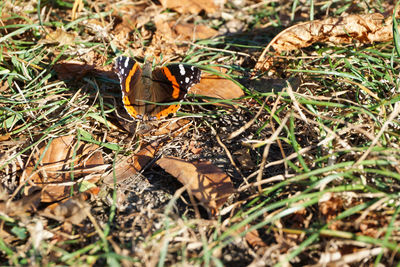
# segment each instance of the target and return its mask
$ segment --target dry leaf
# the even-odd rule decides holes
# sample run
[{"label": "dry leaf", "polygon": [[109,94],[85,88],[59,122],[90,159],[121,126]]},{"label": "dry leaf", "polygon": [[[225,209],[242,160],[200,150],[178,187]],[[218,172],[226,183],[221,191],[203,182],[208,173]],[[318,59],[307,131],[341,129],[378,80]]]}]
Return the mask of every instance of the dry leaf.
[{"label": "dry leaf", "polygon": [[154,20],[156,27],[156,31],[152,39],[152,41],[147,53],[150,53],[155,56],[161,54],[169,55],[173,55],[181,52],[174,38],[176,36],[167,21],[169,17],[165,14],[159,14]]},{"label": "dry leaf", "polygon": [[11,136],[9,133],[7,133],[3,135],[0,135],[0,142],[1,142],[5,141],[10,140]]},{"label": "dry leaf", "polygon": [[[4,81],[0,81],[0,92],[2,93],[8,90],[9,88],[9,82],[6,80],[2,80]],[[5,47],[4,46],[3,50],[4,55],[7,51]]]},{"label": "dry leaf", "polygon": [[156,24],[158,34],[168,37],[172,40],[176,42],[178,40],[188,40],[186,41],[201,39],[206,39],[211,38],[217,35],[219,32],[205,25],[189,23],[185,23],[173,21],[167,23],[160,15],[158,21],[157,19]]},{"label": "dry leaf", "polygon": [[190,153],[196,154],[200,154],[203,150],[203,148],[202,147],[198,147],[199,145],[199,143],[195,141],[190,141],[189,145],[188,149],[189,148]]},{"label": "dry leaf", "polygon": [[329,226],[330,229],[334,230],[338,230],[339,225],[340,223],[335,221],[336,216],[343,210],[343,199],[340,197],[336,196],[332,193],[325,193],[321,198],[318,203],[319,210],[321,214],[325,216],[327,222],[331,222]]},{"label": "dry leaf", "polygon": [[190,23],[181,23],[175,24],[175,22],[170,22],[169,25],[175,32],[177,36],[187,40],[208,39],[214,37],[218,34],[218,31],[211,28],[205,25],[196,24]]},{"label": "dry leaf", "polygon": [[[111,33],[114,35],[113,41],[122,51],[129,47],[134,56],[143,56],[142,42],[147,39],[151,39],[152,32],[148,30],[143,26],[150,22],[152,23],[155,21],[155,17],[163,11],[162,6],[150,5],[146,2],[137,2],[133,4],[120,2],[112,7],[114,11],[112,16],[117,18],[115,21],[115,26]],[[136,37],[135,31],[140,31],[140,42]]]},{"label": "dry leaf", "polygon": [[[172,47],[178,48],[177,41],[193,41],[199,39],[206,39],[211,38],[217,35],[219,32],[205,25],[196,24],[190,23],[185,23],[173,21],[168,21],[169,17],[162,14],[157,16],[154,22],[156,26],[157,30],[155,34],[155,38],[158,42],[162,41],[167,43]],[[162,50],[164,53],[168,51],[163,46]],[[156,43],[153,41],[153,45],[161,45]]]},{"label": "dry leaf", "polygon": [[230,177],[219,168],[207,161],[190,163],[180,159],[174,158],[169,158],[165,157],[158,160],[156,163],[166,171],[178,179],[183,185],[187,186],[188,190],[199,200],[201,204],[215,215],[217,212],[218,208],[222,206],[230,195],[235,191],[232,183]]},{"label": "dry leaf", "polygon": [[234,152],[235,157],[239,163],[240,167],[244,169],[249,170],[256,167],[256,164],[254,163],[250,153],[250,149],[244,147]]},{"label": "dry leaf", "polygon": [[284,51],[288,51],[306,47],[316,42],[328,42],[336,44],[351,43],[355,40],[363,43],[384,42],[392,39],[392,27],[391,16],[385,19],[383,15],[378,13],[373,14],[359,15],[351,15],[335,18],[330,18],[323,20],[317,20],[298,24],[286,29],[280,33],[270,42],[261,55],[255,68],[257,70],[267,70],[273,65],[273,56],[267,56],[267,53],[271,51],[270,48],[274,48],[274,54],[277,55]]},{"label": "dry leaf", "polygon": [[41,214],[41,215],[57,220],[61,222],[66,222],[71,223],[77,225],[81,223],[87,216],[90,210],[90,205],[85,201],[88,197],[87,194],[79,194],[64,200],[59,203],[56,203],[48,206]]},{"label": "dry leaf", "polygon": [[80,60],[63,60],[58,62],[54,65],[54,69],[57,74],[59,79],[64,80],[76,80],[81,78],[88,74],[95,74],[108,77],[112,79],[117,79],[116,75],[112,68],[112,64],[110,64],[103,66],[107,59],[105,56],[93,51],[88,52],[83,54],[77,58]]},{"label": "dry leaf", "polygon": [[243,90],[234,82],[222,76],[215,75],[203,72],[203,74],[199,83],[193,86],[190,92],[191,93],[204,96],[221,99],[233,99],[238,98],[243,96],[244,94]]},{"label": "dry leaf", "polygon": [[249,245],[253,247],[254,248],[266,247],[268,246],[261,238],[257,230],[253,230],[251,231],[246,233],[245,238]]},{"label": "dry leaf", "polygon": [[[125,157],[119,159],[115,167],[115,175],[117,184],[131,177],[144,168],[148,164],[150,160],[152,160],[155,154],[161,146],[161,143],[157,142],[152,142],[154,143],[148,145],[137,153],[136,154]],[[109,184],[114,184],[114,173],[112,170],[108,175],[104,177],[104,183]]]},{"label": "dry leaf", "polygon": [[93,65],[88,65],[82,62],[78,61],[71,61],[67,62],[63,61],[65,62],[60,62],[55,65],[54,64],[54,69],[57,74],[59,79],[62,80],[76,80],[80,79],[95,69]]},{"label": "dry leaf", "polygon": [[75,39],[77,35],[75,32],[67,33],[64,29],[60,28],[58,28],[54,31],[52,31],[47,34],[44,39],[38,42],[41,43],[58,43],[60,47],[61,46],[67,45],[71,45],[75,43]]},{"label": "dry leaf", "polygon": [[167,135],[174,138],[185,133],[189,130],[189,126],[192,124],[192,121],[188,119],[183,119],[175,118],[177,119],[166,120],[168,121],[156,122],[158,121],[148,123],[147,127],[140,129],[138,134],[142,136],[165,136]]},{"label": "dry leaf", "polygon": [[161,3],[164,8],[167,8],[175,10],[180,13],[186,13],[197,14],[201,12],[203,9],[207,13],[213,13],[217,11],[226,1],[224,0],[204,0],[200,1],[194,0],[160,0]]},{"label": "dry leaf", "polygon": [[30,237],[31,243],[35,250],[39,248],[43,241],[51,238],[55,235],[54,234],[44,229],[44,225],[42,220],[41,219],[37,219],[35,218],[31,223],[26,226],[28,227],[26,227],[30,234]]},{"label": "dry leaf", "polygon": [[[47,146],[43,144],[38,153],[35,153],[33,158],[28,165],[22,176],[22,182],[28,182],[31,186],[25,187],[25,194],[29,191],[32,186],[43,188],[42,193],[42,202],[52,202],[66,197],[70,194],[71,184],[71,172],[72,158],[75,150],[75,158],[73,166],[74,180],[81,178],[86,175],[95,173],[87,182],[96,183],[100,177],[100,173],[103,172],[104,163],[101,151],[96,151],[98,147],[97,145],[80,142],[78,146],[74,135],[60,137],[54,139],[45,151]],[[34,168],[38,161],[39,163],[36,170]],[[74,182],[74,188],[77,189],[77,184]]]},{"label": "dry leaf", "polygon": [[22,217],[20,216],[25,216],[26,214],[36,210],[40,202],[41,194],[40,190],[37,190],[31,194],[24,196],[20,199],[15,201],[9,202],[8,203],[5,199],[3,202],[0,202],[0,212],[6,214],[11,217],[17,216]]}]

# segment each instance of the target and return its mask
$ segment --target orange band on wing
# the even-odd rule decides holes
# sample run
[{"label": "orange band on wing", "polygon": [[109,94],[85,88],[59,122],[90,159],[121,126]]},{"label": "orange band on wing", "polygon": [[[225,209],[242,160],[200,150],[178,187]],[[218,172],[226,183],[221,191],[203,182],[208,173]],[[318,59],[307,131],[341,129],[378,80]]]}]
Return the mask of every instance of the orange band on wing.
[{"label": "orange band on wing", "polygon": [[156,116],[159,120],[161,117],[165,117],[172,113],[174,113],[178,111],[180,107],[180,105],[178,104],[174,105],[172,105],[167,108],[162,110],[154,116]]},{"label": "orange band on wing", "polygon": [[137,117],[138,113],[132,105],[132,103],[130,103],[128,96],[124,96],[122,100],[125,108],[127,110],[128,114],[135,118]]},{"label": "orange band on wing", "polygon": [[172,83],[173,89],[172,97],[175,99],[177,99],[178,98],[180,93],[179,84],[177,82],[175,77],[171,74],[170,70],[166,67],[163,68],[163,69],[166,76],[171,83]]},{"label": "orange band on wing", "polygon": [[135,63],[134,65],[127,76],[125,83],[125,88],[127,94],[130,90],[130,83],[131,79],[135,73],[138,67],[138,63]]}]

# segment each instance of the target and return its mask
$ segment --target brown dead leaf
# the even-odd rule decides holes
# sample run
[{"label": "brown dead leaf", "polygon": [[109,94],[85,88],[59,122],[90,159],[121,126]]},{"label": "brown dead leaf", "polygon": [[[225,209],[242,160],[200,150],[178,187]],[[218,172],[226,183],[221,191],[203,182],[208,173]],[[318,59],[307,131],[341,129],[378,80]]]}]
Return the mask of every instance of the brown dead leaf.
[{"label": "brown dead leaf", "polygon": [[[154,142],[150,144],[143,148],[136,154],[125,157],[119,159],[115,167],[115,175],[117,184],[131,177],[143,169],[154,157],[154,156],[161,146],[162,144],[159,142]],[[114,184],[114,172],[112,171],[104,177],[103,181],[107,184]]]},{"label": "brown dead leaf", "polygon": [[10,140],[11,136],[10,133],[7,133],[3,135],[0,135],[0,142],[1,142],[5,141]]},{"label": "brown dead leaf", "polygon": [[154,121],[156,122],[149,122],[147,126],[151,125],[148,129],[147,127],[140,129],[138,134],[142,136],[165,136],[167,135],[174,138],[185,133],[189,130],[189,126],[192,125],[192,121],[188,119],[171,119],[173,120],[169,120],[160,122]]},{"label": "brown dead leaf", "polygon": [[190,153],[196,154],[200,154],[203,149],[202,147],[198,147],[199,144],[198,143],[194,141],[190,141],[189,146]]},{"label": "brown dead leaf", "polygon": [[179,22],[175,21],[170,21],[170,16],[164,14],[160,14],[155,17],[154,22],[157,29],[152,40],[151,49],[153,55],[157,55],[161,53],[168,55],[169,54],[175,55],[178,53],[184,53],[184,47],[178,45],[178,41],[193,41],[197,39],[205,39],[213,37],[217,35],[219,32],[205,25]]},{"label": "brown dead leaf", "polygon": [[167,8],[175,10],[180,13],[187,13],[196,14],[200,13],[203,9],[208,14],[216,12],[226,1],[224,0],[218,0],[220,1],[212,0],[204,0],[200,1],[192,0],[160,0],[161,3],[164,8]]},{"label": "brown dead leaf", "polygon": [[95,74],[108,77],[112,79],[116,79],[115,73],[110,66],[106,66],[96,65],[96,63],[92,64],[88,64],[83,62],[77,61],[72,61],[66,62],[65,60],[54,65],[54,69],[57,74],[59,79],[68,81],[69,80],[78,80],[89,74]]},{"label": "brown dead leaf", "polygon": [[335,222],[334,220],[339,213],[343,210],[343,202],[342,198],[336,196],[332,193],[327,193],[323,195],[323,196],[319,201],[318,206],[319,204],[319,209],[320,213],[324,215],[326,217],[326,221],[329,222],[333,222],[328,227],[332,230],[338,230],[339,224],[339,222]]},{"label": "brown dead leaf", "polygon": [[[0,81],[0,92],[4,92],[9,89],[9,82],[6,80],[2,80],[4,81]],[[6,53],[7,52],[5,48],[3,48],[3,53]]]},{"label": "brown dead leaf", "polygon": [[54,65],[54,69],[57,74],[59,79],[62,80],[78,80],[80,79],[95,69],[93,65],[88,65],[82,62],[78,61],[70,61],[68,62],[59,62],[58,64]]},{"label": "brown dead leaf", "polygon": [[41,194],[40,190],[36,190],[33,193],[26,196],[24,196],[20,199],[15,201],[11,201],[11,202],[5,200],[1,202],[0,203],[0,212],[6,214],[11,217],[17,216],[22,217],[20,216],[25,216],[26,214],[36,210],[40,202]]},{"label": "brown dead leaf", "polygon": [[74,32],[66,32],[64,29],[60,28],[56,28],[56,30],[52,31],[51,31],[45,36],[46,37],[39,42],[47,44],[52,43],[58,43],[60,47],[61,46],[68,45],[72,45],[75,43],[75,39],[78,35]]},{"label": "brown dead leaf", "polygon": [[178,40],[188,40],[207,39],[216,36],[219,32],[205,25],[190,23],[184,23],[180,22],[172,21],[167,22],[168,17],[160,15],[156,18],[155,22],[157,30],[156,34],[157,34],[176,42]]},{"label": "brown dead leaf", "polygon": [[[73,165],[74,181],[89,174],[93,176],[87,182],[95,183],[99,180],[100,175],[103,171],[104,163],[101,151],[95,151],[99,148],[97,145],[80,142],[78,146],[74,135],[60,137],[54,139],[48,147],[43,143],[38,153],[34,153],[33,159],[29,162],[27,167],[22,176],[22,183],[27,181],[30,185],[25,188],[25,193],[29,192],[30,188],[36,186],[42,188],[42,202],[51,202],[65,198],[71,193],[71,172],[72,158],[75,151],[75,158]],[[77,184],[74,182],[74,189],[77,190]],[[35,164],[38,164],[36,171]]]},{"label": "brown dead leaf", "polygon": [[256,249],[262,247],[267,247],[267,244],[261,238],[257,230],[253,230],[246,233],[245,238],[249,245]]},{"label": "brown dead leaf", "polygon": [[218,31],[205,25],[202,25],[190,23],[180,23],[174,26],[172,22],[171,21],[170,25],[175,31],[178,36],[181,36],[188,40],[207,39],[211,38],[217,35]]},{"label": "brown dead leaf", "polygon": [[112,68],[112,64],[104,65],[107,59],[105,56],[94,51],[90,51],[83,54],[73,60],[65,60],[59,61],[54,65],[54,69],[57,74],[59,79],[64,80],[76,80],[81,78],[88,74],[95,74],[99,75],[106,76],[112,79],[117,79],[116,75]]},{"label": "brown dead leaf", "polygon": [[201,95],[214,98],[223,99],[233,99],[238,98],[243,96],[244,94],[243,90],[234,82],[222,76],[207,73],[203,72],[201,79],[199,83],[193,86],[190,92],[194,94]]},{"label": "brown dead leaf", "polygon": [[217,35],[218,33],[219,32],[205,25],[189,23],[180,23],[176,24],[176,22],[169,22],[168,24],[171,29],[173,33],[172,37],[181,40],[189,40],[206,39],[211,38]]},{"label": "brown dead leaf", "polygon": [[218,208],[222,206],[230,195],[235,191],[232,183],[230,177],[219,168],[207,161],[201,162],[187,162],[183,160],[175,158],[163,157],[156,162],[159,166],[179,180],[200,202],[207,209],[213,214],[217,214]]},{"label": "brown dead leaf", "polygon": [[162,14],[157,16],[154,20],[157,29],[152,39],[151,44],[147,52],[152,54],[152,55],[156,56],[160,54],[171,55],[181,52],[175,40],[176,35],[171,28],[167,22],[168,18],[165,14]]},{"label": "brown dead leaf", "polygon": [[64,200],[58,203],[51,204],[40,214],[44,216],[63,222],[71,223],[77,225],[81,223],[86,218],[89,213],[90,209],[90,205],[85,200],[89,197],[85,194],[79,194]]},{"label": "brown dead leaf", "polygon": [[255,163],[254,163],[250,154],[250,149],[244,147],[234,152],[235,158],[238,160],[240,167],[245,169],[249,170],[257,166],[256,165]]},{"label": "brown dead leaf", "polygon": [[289,51],[309,46],[316,42],[327,42],[336,44],[351,43],[356,40],[362,43],[384,42],[392,39],[392,17],[385,18],[382,14],[374,13],[375,14],[357,15],[351,15],[335,18],[330,18],[323,20],[317,20],[303,23],[287,28],[276,36],[273,39],[264,50],[255,67],[256,70],[267,70],[273,65],[273,56],[268,56],[267,53],[270,52],[272,47],[274,51],[274,55],[278,55],[283,51]]},{"label": "brown dead leaf", "polygon": [[[116,5],[113,6],[114,13],[111,15],[116,18],[115,22],[115,26],[112,32],[114,37],[113,41],[121,50],[125,50],[127,47],[132,48],[132,52],[134,56],[142,56],[142,42],[147,39],[151,38],[152,33],[143,26],[150,22],[155,21],[155,17],[164,9],[158,5],[151,5],[147,2],[143,2],[143,1],[132,4],[128,2],[120,2]],[[140,41],[134,37],[136,37],[135,31],[140,31]]]}]

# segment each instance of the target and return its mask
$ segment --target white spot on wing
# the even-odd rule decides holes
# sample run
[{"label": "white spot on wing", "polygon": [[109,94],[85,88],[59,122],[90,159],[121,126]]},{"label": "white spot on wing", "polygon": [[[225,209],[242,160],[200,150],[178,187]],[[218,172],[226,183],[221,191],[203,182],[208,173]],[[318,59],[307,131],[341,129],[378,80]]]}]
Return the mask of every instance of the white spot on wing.
[{"label": "white spot on wing", "polygon": [[194,71],[194,67],[192,66],[191,65],[191,70]]},{"label": "white spot on wing", "polygon": [[186,77],[185,79],[185,83],[189,83],[190,80],[189,77]]},{"label": "white spot on wing", "polygon": [[125,61],[125,68],[127,68],[129,63],[129,58],[127,57]]},{"label": "white spot on wing", "polygon": [[186,74],[184,73],[186,73],[183,65],[181,64],[177,65],[179,66],[180,72],[180,73],[182,76]]}]

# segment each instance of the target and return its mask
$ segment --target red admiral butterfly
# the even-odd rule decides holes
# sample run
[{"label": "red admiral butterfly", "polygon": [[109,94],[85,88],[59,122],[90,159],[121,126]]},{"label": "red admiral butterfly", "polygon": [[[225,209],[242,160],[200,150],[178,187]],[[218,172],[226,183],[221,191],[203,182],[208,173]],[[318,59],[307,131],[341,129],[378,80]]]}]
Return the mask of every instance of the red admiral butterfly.
[{"label": "red admiral butterfly", "polygon": [[[115,65],[115,69],[119,78],[123,94],[122,99],[125,108],[130,116],[135,119],[150,120],[159,119],[177,112],[181,105],[176,103],[184,98],[191,87],[195,84],[200,82],[201,70],[196,67],[178,63],[172,64],[153,70],[151,64],[146,62],[142,70],[138,64],[134,59],[127,57],[121,56],[116,59]],[[170,103],[175,102],[174,104],[164,105],[159,105],[156,103]]]}]

